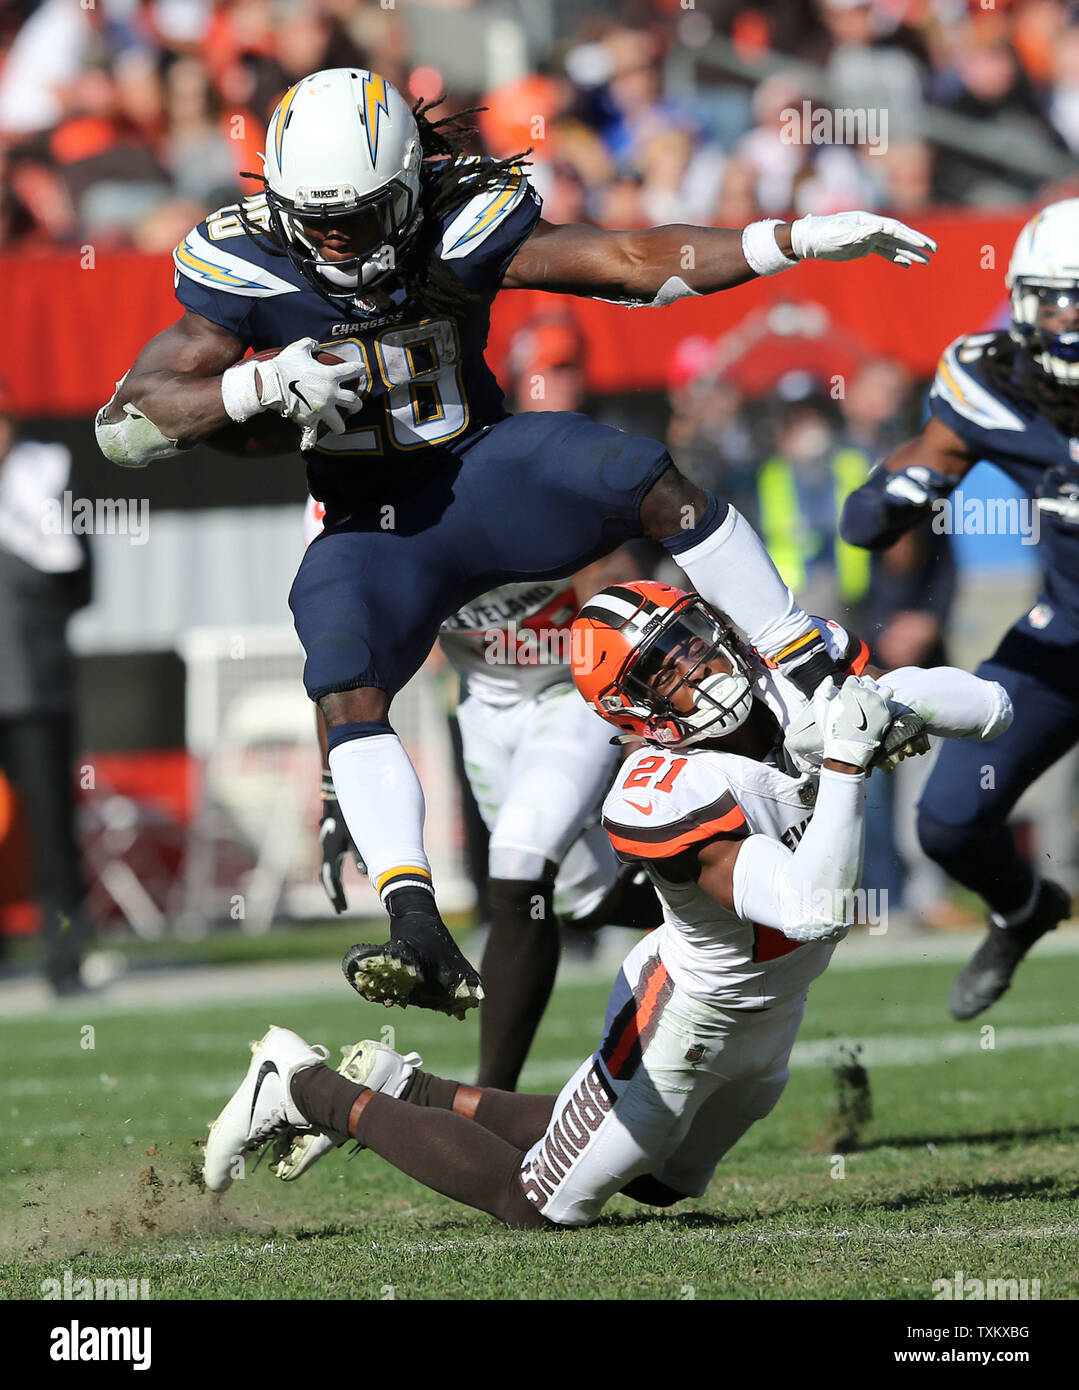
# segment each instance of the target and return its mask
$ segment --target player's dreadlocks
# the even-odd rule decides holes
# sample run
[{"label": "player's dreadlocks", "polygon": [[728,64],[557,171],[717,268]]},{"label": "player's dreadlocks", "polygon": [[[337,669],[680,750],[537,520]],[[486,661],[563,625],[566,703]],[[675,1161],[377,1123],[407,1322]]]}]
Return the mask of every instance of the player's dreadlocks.
[{"label": "player's dreadlocks", "polygon": [[418,101],[412,109],[419,131],[426,176],[421,183],[421,205],[424,216],[416,247],[401,270],[401,280],[410,296],[442,313],[465,312],[480,301],[480,297],[467,289],[449,265],[435,254],[442,219],[473,197],[503,187],[509,179],[519,174],[529,151],[501,160],[479,160],[464,153],[475,127],[466,120],[486,109],[478,106],[432,122],[428,114],[446,99],[441,97],[431,102]]},{"label": "player's dreadlocks", "polygon": [[[412,111],[418,127],[422,161],[420,203],[423,217],[417,237],[398,269],[398,278],[410,297],[436,313],[465,314],[482,302],[482,297],[467,288],[451,267],[436,254],[442,219],[475,196],[504,187],[509,180],[520,175],[530,150],[502,160],[482,159],[465,153],[475,127],[466,120],[486,109],[478,106],[432,122],[428,114],[446,100],[445,95],[431,102],[417,101]],[[277,255],[288,255],[273,229],[253,224],[247,214],[246,203],[240,203],[240,219],[249,233],[260,234],[268,250]],[[261,174],[243,174],[248,177],[267,182]]]},{"label": "player's dreadlocks", "polygon": [[996,335],[987,346],[983,359],[985,374],[992,387],[1001,394],[1019,403],[1032,404],[1056,427],[1069,437],[1079,436],[1079,388],[1059,382],[1038,367],[1029,354],[1006,331]]}]

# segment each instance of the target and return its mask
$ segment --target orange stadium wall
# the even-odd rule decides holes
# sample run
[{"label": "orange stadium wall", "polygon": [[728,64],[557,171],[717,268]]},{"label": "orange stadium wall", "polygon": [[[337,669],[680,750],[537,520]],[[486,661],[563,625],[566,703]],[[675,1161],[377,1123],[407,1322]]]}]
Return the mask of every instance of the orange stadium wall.
[{"label": "orange stadium wall", "polygon": [[[701,298],[683,302],[659,314],[562,297],[560,305],[572,304],[588,346],[588,387],[596,393],[663,388],[670,351],[688,335],[720,336],[749,312],[778,300],[817,301],[827,306],[833,320],[871,348],[903,361],[918,377],[930,377],[942,347],[960,333],[981,329],[999,310],[1005,298],[1003,279],[1012,245],[1029,211],[1019,211],[1002,217],[950,212],[919,217],[918,226],[938,241],[940,251],[930,270],[895,268],[876,258],[858,265],[814,263],[791,275],[755,280],[723,299]],[[0,297],[5,331],[0,339],[0,375],[10,387],[16,412],[29,416],[85,416],[105,401],[145,340],[178,317],[171,264],[162,258],[86,248],[34,255],[0,256]],[[514,329],[550,298],[531,291],[500,295],[493,312],[489,359],[497,371]]]}]

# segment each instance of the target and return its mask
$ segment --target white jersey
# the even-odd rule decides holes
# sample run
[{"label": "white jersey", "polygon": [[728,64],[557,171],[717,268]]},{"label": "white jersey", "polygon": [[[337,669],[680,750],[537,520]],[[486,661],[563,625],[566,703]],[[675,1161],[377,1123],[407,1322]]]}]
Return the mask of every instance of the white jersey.
[{"label": "white jersey", "polygon": [[558,683],[570,683],[570,628],[579,606],[572,584],[565,579],[506,584],[492,590],[462,608],[442,624],[439,637],[442,649],[461,677],[465,693],[493,706],[504,707],[534,698],[540,692]]},{"label": "white jersey", "polygon": [[[693,997],[726,1008],[759,1009],[800,993],[825,969],[835,943],[796,943],[772,928],[744,920],[719,905],[691,879],[679,878],[677,855],[719,836],[737,840],[758,833],[780,840],[793,851],[806,828],[817,796],[817,773],[799,773],[785,760],[782,766],[709,749],[666,750],[647,745],[626,761],[603,806],[603,823],[620,858],[643,863],[663,903],[664,921],[658,932],[659,954],[673,981]],[[786,677],[758,662],[753,693],[771,708],[783,729],[808,701]],[[831,655],[848,657],[852,642],[838,624],[821,624]],[[863,669],[866,655],[863,643],[850,665]]]}]

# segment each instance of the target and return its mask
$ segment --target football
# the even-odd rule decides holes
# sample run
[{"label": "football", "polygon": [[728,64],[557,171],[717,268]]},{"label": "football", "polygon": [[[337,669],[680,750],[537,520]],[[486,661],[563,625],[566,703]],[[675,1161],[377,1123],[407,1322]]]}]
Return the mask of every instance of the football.
[{"label": "football", "polygon": [[[270,457],[299,451],[300,429],[296,424],[270,411],[266,411],[245,422],[226,425],[208,436],[204,442],[210,447],[218,451],[249,458]],[[319,351],[316,360],[325,365],[336,365],[346,360],[327,351]],[[250,354],[254,359],[260,361],[272,359],[282,351],[283,347],[274,347]],[[320,434],[327,428],[321,425]]]},{"label": "football", "polygon": [[[280,354],[285,349],[282,347],[274,347],[250,354],[257,361],[269,360]],[[325,365],[338,365],[346,359],[325,351],[321,351],[316,354],[317,361]]]}]

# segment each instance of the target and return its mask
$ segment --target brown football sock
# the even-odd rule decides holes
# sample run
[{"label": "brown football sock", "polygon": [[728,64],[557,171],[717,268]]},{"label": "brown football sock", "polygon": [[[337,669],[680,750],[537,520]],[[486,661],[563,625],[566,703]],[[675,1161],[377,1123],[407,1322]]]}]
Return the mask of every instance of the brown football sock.
[{"label": "brown football sock", "polygon": [[556,1097],[503,1091],[492,1088],[479,1088],[440,1078],[417,1069],[408,1080],[400,1098],[412,1105],[453,1111],[474,1121],[516,1147],[526,1150],[544,1133],[550,1120]]},{"label": "brown football sock", "polygon": [[486,994],[480,1008],[480,1065],[477,1085],[513,1091],[553,988],[560,952],[558,925],[553,908],[553,886],[551,882],[490,879],[488,889],[492,925],[480,969]]},{"label": "brown football sock", "polygon": [[[419,1108],[453,1110],[459,1093],[461,1097],[456,1113],[475,1122],[515,1147],[527,1150],[547,1129],[556,1097],[547,1095],[524,1094],[472,1087],[416,1069],[408,1081],[399,1099]],[[303,1069],[294,1076],[291,1085],[292,1098],[307,1119],[318,1128],[346,1135],[350,1111],[357,1097],[367,1089],[349,1080],[322,1062]]]},{"label": "brown football sock", "polygon": [[459,1087],[458,1081],[441,1078],[417,1068],[408,1079],[399,1098],[411,1104],[422,1107],[449,1110],[453,1108],[454,1099]]},{"label": "brown football sock", "polygon": [[365,1088],[349,1080],[320,1061],[293,1074],[290,1085],[291,1098],[313,1127],[347,1136],[350,1111],[357,1097],[364,1092]]},{"label": "brown football sock", "polygon": [[549,1124],[556,1100],[556,1096],[514,1093],[484,1087],[473,1115],[474,1121],[515,1147],[526,1151],[543,1135]]},{"label": "brown football sock", "polygon": [[351,1135],[366,1148],[370,1148],[396,1168],[443,1195],[493,1215],[511,1227],[554,1228],[527,1198],[518,1176],[524,1152],[482,1126],[451,1111],[412,1105],[379,1093],[368,1093],[368,1099],[354,1120]]}]

